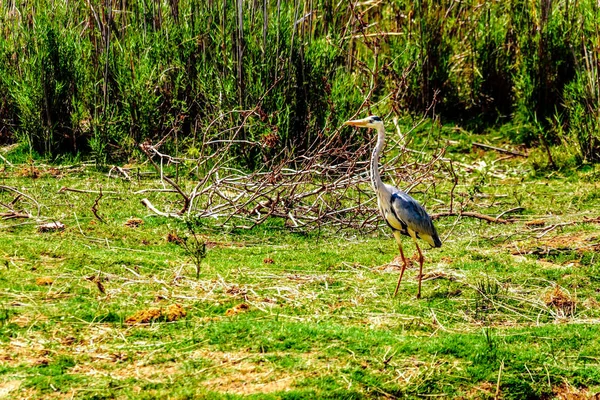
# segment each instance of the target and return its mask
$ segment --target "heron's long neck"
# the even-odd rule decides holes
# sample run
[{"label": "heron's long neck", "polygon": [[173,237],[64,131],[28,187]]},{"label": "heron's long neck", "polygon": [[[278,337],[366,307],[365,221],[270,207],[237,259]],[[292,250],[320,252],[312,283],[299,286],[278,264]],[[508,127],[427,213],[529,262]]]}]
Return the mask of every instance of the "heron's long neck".
[{"label": "heron's long neck", "polygon": [[383,148],[385,140],[385,131],[383,127],[380,127],[377,131],[378,134],[376,146],[373,150],[371,160],[371,180],[373,188],[376,192],[380,189],[383,185],[378,168],[379,158],[380,153]]}]

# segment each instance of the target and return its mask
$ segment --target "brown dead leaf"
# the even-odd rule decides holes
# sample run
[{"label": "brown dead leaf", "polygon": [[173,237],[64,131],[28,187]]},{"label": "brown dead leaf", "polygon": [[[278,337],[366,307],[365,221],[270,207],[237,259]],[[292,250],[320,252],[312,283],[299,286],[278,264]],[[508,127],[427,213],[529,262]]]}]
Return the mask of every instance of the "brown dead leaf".
[{"label": "brown dead leaf", "polygon": [[53,284],[53,278],[49,277],[38,277],[36,280],[36,285],[41,286],[48,286]]},{"label": "brown dead leaf", "polygon": [[178,304],[173,304],[169,306],[166,309],[163,313],[166,319],[166,320],[170,322],[175,321],[186,316],[187,314],[186,310],[180,305]]},{"label": "brown dead leaf", "polygon": [[172,304],[164,309],[160,308],[151,308],[139,311],[125,320],[126,324],[133,324],[148,323],[154,321],[161,320],[170,322],[175,321],[186,316],[188,314],[180,304]]},{"label": "brown dead leaf", "polygon": [[245,303],[241,303],[227,310],[225,313],[226,316],[233,316],[249,310],[249,305]]},{"label": "brown dead leaf", "polygon": [[141,310],[137,312],[133,315],[127,318],[125,321],[127,324],[131,324],[146,323],[159,319],[161,316],[161,310],[157,308],[149,308],[151,309]]},{"label": "brown dead leaf", "polygon": [[545,295],[544,300],[547,306],[551,306],[558,310],[563,311],[565,315],[571,315],[575,312],[576,300],[562,290],[560,286],[556,285],[553,290]]},{"label": "brown dead leaf", "polygon": [[525,222],[525,226],[532,227],[540,227],[545,225],[547,223],[543,220],[533,220]]},{"label": "brown dead leaf", "polygon": [[133,217],[127,220],[124,225],[131,228],[136,228],[144,224],[144,222],[141,218],[137,218]]},{"label": "brown dead leaf", "polygon": [[36,167],[30,166],[32,167],[24,167],[18,170],[16,173],[19,176],[35,179],[39,178],[42,175],[43,171],[42,171]]},{"label": "brown dead leaf", "polygon": [[183,243],[183,239],[179,237],[177,233],[175,232],[169,232],[166,237],[166,241],[170,243],[182,244]]}]

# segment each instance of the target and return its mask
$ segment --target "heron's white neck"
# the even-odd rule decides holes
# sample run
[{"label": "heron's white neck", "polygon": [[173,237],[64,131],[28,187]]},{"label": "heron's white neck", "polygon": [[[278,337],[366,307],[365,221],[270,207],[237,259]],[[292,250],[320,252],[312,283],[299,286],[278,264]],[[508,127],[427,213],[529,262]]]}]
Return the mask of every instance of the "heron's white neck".
[{"label": "heron's white neck", "polygon": [[385,138],[385,129],[382,124],[377,130],[377,134],[378,133],[376,146],[373,150],[371,160],[371,181],[373,189],[377,192],[383,188],[383,182],[382,182],[378,168],[379,158],[380,153],[384,146]]}]

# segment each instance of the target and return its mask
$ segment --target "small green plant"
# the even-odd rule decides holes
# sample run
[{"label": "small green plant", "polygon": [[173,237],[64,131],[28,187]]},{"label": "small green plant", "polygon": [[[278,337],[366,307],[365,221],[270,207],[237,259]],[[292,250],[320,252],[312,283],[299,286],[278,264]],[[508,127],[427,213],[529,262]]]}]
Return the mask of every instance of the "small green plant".
[{"label": "small green plant", "polygon": [[488,276],[484,279],[478,280],[475,285],[478,293],[483,297],[488,298],[492,298],[499,294],[500,290],[500,286],[498,282],[494,280],[492,281]]},{"label": "small green plant", "polygon": [[202,260],[207,256],[206,247],[206,241],[196,232],[195,223],[192,218],[186,217],[185,221],[186,231],[187,234],[182,237],[177,237],[172,240],[183,248],[188,256],[194,263],[196,270],[196,279],[199,279]]}]

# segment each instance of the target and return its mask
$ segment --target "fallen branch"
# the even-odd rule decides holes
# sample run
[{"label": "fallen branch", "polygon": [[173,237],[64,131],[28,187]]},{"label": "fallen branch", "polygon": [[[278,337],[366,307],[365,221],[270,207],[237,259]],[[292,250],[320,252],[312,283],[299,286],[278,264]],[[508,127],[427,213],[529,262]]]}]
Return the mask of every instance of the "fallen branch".
[{"label": "fallen branch", "polygon": [[503,153],[512,155],[514,156],[527,157],[527,154],[520,152],[518,152],[501,148],[484,144],[475,142],[472,143],[473,146],[485,149],[492,150]]},{"label": "fallen branch", "polygon": [[509,220],[499,218],[475,212],[443,212],[441,213],[432,214],[431,217],[434,221],[435,220],[441,217],[451,216],[470,217],[483,220],[490,222],[505,224],[513,222]]},{"label": "fallen branch", "polygon": [[[9,210],[9,214],[14,214],[13,218],[23,218],[19,215],[27,215],[27,219],[31,217],[30,213],[24,210],[23,212],[19,212],[14,209],[14,204],[23,197],[28,200],[32,203],[37,207],[37,215],[39,218],[41,207],[39,203],[32,197],[24,193],[13,187],[4,185],[0,185],[0,191],[12,191],[18,195],[13,199],[9,205],[3,204],[6,208],[10,209]],[[9,217],[4,219],[10,219]]]},{"label": "fallen branch", "polygon": [[524,209],[524,207],[517,207],[504,211],[498,215],[497,214],[496,219],[498,219],[503,216],[507,214],[523,211]]},{"label": "fallen branch", "polygon": [[68,191],[70,192],[81,193],[100,194],[98,193],[111,194],[119,194],[118,192],[114,191],[105,191],[99,190],[101,191],[92,190],[74,189],[76,188],[61,187],[58,192],[59,193],[63,193]]},{"label": "fallen branch", "polygon": [[0,213],[0,218],[4,220],[15,219],[24,219],[31,218],[31,215],[25,213],[21,213],[13,211],[9,212]]},{"label": "fallen branch", "polygon": [[141,200],[141,203],[146,206],[149,210],[160,216],[167,217],[177,218],[181,218],[181,215],[176,213],[171,213],[163,212],[159,210],[146,198],[145,198]]},{"label": "fallen branch", "polygon": [[11,167],[13,167],[13,164],[9,161],[3,156],[0,153],[0,159],[6,164]]},{"label": "fallen branch", "polygon": [[125,180],[131,181],[131,179],[128,173],[124,168],[117,166],[113,166],[110,170],[108,174],[109,179],[110,178],[112,174],[113,170],[115,170],[122,174]]},{"label": "fallen branch", "polygon": [[155,147],[149,144],[145,143],[140,145],[140,147],[156,170],[160,175],[162,179],[171,185],[176,192],[180,194],[183,199],[184,203],[182,209],[178,213],[178,215],[182,215],[190,209],[191,203],[191,197],[183,191],[181,187],[174,181],[165,175],[163,174],[162,167],[159,167],[152,157],[156,154],[161,157],[161,166],[162,164],[162,158],[166,157],[170,160],[175,160],[175,158],[169,156],[163,155],[157,151]]}]

